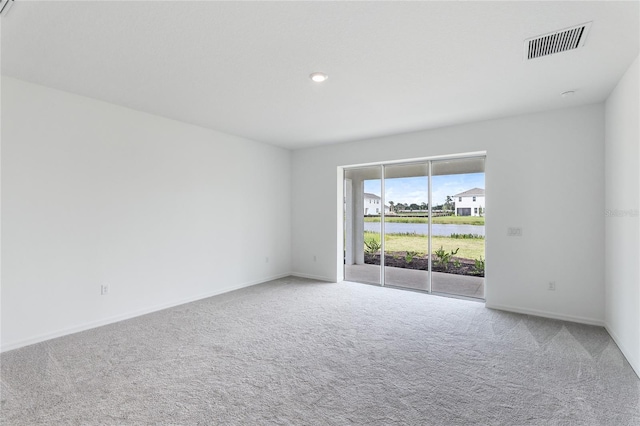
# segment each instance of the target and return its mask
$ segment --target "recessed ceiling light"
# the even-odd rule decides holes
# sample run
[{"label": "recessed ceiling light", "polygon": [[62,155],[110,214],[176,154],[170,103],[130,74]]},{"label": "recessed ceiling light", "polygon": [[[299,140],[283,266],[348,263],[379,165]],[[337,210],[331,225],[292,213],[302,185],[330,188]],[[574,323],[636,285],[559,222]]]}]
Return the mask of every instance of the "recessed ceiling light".
[{"label": "recessed ceiling light", "polygon": [[560,94],[562,98],[567,98],[573,96],[575,93],[575,91],[566,91]]},{"label": "recessed ceiling light", "polygon": [[324,73],[320,72],[315,72],[309,75],[310,79],[315,82],[323,82],[327,80],[328,79],[328,75]]}]

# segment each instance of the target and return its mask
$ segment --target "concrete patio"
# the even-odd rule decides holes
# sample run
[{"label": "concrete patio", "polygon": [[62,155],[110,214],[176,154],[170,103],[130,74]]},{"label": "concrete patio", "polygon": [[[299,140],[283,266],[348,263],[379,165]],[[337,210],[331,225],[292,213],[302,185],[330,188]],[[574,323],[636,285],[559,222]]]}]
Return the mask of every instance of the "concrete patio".
[{"label": "concrete patio", "polygon": [[[440,272],[433,272],[432,277],[432,293],[443,293],[474,298],[484,299],[484,278],[444,273]],[[385,267],[385,285],[427,291],[428,281],[428,271],[391,267]],[[345,265],[345,280],[373,284],[380,284],[380,265],[361,264],[359,265]]]}]

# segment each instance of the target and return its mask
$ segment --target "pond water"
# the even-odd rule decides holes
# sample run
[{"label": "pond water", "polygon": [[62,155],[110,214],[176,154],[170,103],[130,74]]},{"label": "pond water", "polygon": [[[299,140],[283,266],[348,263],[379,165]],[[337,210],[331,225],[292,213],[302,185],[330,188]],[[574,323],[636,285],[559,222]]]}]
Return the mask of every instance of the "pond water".
[{"label": "pond water", "polygon": [[[442,236],[448,236],[452,234],[470,234],[485,235],[485,227],[477,225],[442,224],[441,224],[432,224],[432,229],[433,235]],[[424,235],[428,235],[428,224],[422,223],[385,223],[385,233],[412,233]],[[364,231],[380,232],[380,222],[364,222]]]}]

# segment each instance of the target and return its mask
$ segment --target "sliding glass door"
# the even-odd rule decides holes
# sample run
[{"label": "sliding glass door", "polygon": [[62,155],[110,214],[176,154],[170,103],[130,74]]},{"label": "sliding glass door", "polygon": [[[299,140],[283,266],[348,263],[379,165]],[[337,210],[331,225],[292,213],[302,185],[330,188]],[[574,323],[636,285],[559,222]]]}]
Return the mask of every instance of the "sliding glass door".
[{"label": "sliding glass door", "polygon": [[344,180],[345,249],[344,253],[345,280],[474,298],[484,298],[484,219],[487,213],[484,190],[484,156],[460,159],[419,161],[408,163],[379,165],[345,169]]},{"label": "sliding glass door", "polygon": [[443,206],[433,210],[432,219],[431,257],[432,261],[431,288],[432,292],[484,299],[485,228],[484,224],[486,209],[485,197],[484,158],[432,161],[432,196]]},{"label": "sliding glass door", "polygon": [[429,227],[428,223],[429,211],[429,163],[421,163],[384,166],[384,184],[385,202],[388,206],[384,223],[385,258],[384,277],[385,285],[428,291],[429,287],[428,270],[429,256]]}]

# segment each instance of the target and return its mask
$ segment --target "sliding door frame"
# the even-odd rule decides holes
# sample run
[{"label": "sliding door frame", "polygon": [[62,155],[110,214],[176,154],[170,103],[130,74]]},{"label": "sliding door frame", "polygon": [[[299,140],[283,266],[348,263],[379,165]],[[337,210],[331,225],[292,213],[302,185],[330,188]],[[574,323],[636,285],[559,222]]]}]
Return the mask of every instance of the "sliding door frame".
[{"label": "sliding door frame", "polygon": [[428,216],[429,214],[428,223],[428,264],[427,287],[427,291],[430,295],[432,292],[432,260],[431,256],[432,250],[432,160],[428,160]]},{"label": "sliding door frame", "polygon": [[380,237],[381,241],[380,258],[380,284],[383,288],[385,285],[385,242],[386,231],[385,228],[385,220],[386,216],[385,209],[385,178],[385,165],[381,164],[380,166],[381,170],[381,226],[381,232]]},{"label": "sliding door frame", "polygon": [[[338,174],[340,181],[338,186],[340,194],[338,198],[340,204],[339,211],[343,211],[346,198],[344,192],[345,170],[376,166],[380,167],[381,184],[380,188],[381,192],[380,235],[380,286],[385,288],[385,239],[386,235],[385,224],[386,213],[385,212],[386,198],[385,194],[386,166],[398,165],[421,164],[426,164],[428,167],[428,181],[427,185],[428,197],[428,263],[427,288],[426,293],[432,294],[432,260],[431,258],[432,248],[432,167],[434,161],[445,161],[484,158],[486,162],[487,155],[486,151],[428,157],[360,164],[348,165],[338,167]],[[338,222],[339,228],[339,233],[344,236],[346,231],[343,215],[340,213]],[[340,255],[340,260],[339,267],[343,271],[338,275],[344,278],[345,272],[344,255]],[[338,247],[338,253],[344,253],[345,247]],[[344,238],[339,238],[339,241],[344,241]]]}]

